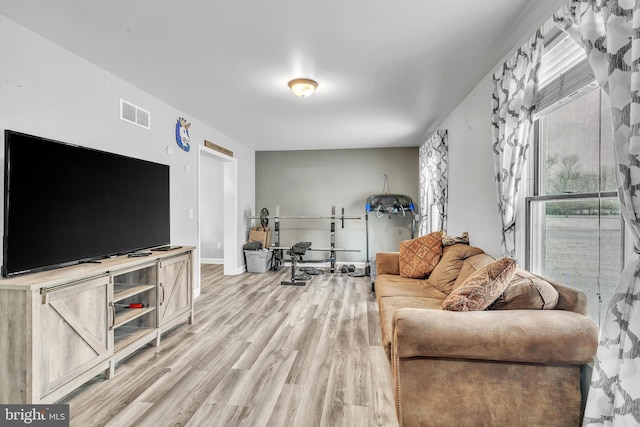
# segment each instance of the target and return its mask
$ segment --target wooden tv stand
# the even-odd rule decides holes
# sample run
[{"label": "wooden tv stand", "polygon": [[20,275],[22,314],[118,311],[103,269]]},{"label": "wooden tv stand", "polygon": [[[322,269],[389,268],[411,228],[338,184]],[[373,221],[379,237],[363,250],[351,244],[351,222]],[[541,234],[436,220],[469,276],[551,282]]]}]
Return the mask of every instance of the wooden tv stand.
[{"label": "wooden tv stand", "polygon": [[154,251],[150,256],[140,257],[120,256],[103,260],[99,263],[84,264],[0,280],[0,404],[54,403],[97,375],[104,373],[107,379],[114,375],[116,363],[148,344],[159,345],[162,333],[185,321],[194,322],[193,288],[193,247],[182,247],[167,251]]}]

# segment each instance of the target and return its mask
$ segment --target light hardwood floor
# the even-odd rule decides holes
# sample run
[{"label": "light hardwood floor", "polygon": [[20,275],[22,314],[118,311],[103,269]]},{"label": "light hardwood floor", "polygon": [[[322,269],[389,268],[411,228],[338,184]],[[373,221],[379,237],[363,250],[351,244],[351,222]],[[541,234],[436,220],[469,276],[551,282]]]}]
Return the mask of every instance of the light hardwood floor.
[{"label": "light hardwood floor", "polygon": [[390,366],[380,345],[377,306],[367,278],[354,278],[338,273],[316,276],[303,287],[281,286],[280,282],[290,276],[290,269],[273,272],[223,276],[221,266],[204,265],[202,269],[202,295],[196,299],[196,322],[192,325],[182,325],[164,335],[160,347],[148,347],[118,365],[115,377],[107,381],[96,378],[63,401],[70,404],[71,426],[226,426],[349,426],[397,426],[394,409]]}]

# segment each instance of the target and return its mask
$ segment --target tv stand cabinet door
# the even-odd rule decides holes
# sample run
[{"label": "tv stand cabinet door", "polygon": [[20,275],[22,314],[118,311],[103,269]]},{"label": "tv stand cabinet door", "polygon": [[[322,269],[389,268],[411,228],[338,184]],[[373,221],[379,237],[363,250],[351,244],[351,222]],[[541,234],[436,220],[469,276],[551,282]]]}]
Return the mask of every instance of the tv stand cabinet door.
[{"label": "tv stand cabinet door", "polygon": [[[110,357],[113,353],[113,339],[109,331],[112,313],[108,311],[108,304],[112,299],[110,277],[106,275],[84,281],[48,289],[44,296],[40,308],[40,359],[41,396],[43,397],[58,389]],[[70,391],[75,387],[70,387]]]},{"label": "tv stand cabinet door", "polygon": [[192,311],[192,289],[191,282],[192,278],[191,253],[185,254],[161,260],[159,266],[160,273],[159,276],[160,280],[158,290],[158,318],[160,327],[177,317],[181,315]]}]

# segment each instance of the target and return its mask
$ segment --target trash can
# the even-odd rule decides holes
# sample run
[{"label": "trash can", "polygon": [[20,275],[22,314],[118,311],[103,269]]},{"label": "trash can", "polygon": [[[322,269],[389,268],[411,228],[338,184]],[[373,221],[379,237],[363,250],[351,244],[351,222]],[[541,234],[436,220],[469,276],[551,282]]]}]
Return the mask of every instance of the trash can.
[{"label": "trash can", "polygon": [[273,251],[270,249],[262,249],[258,250],[244,250],[246,260],[247,272],[258,273],[262,273],[266,272],[270,269],[272,265]]}]

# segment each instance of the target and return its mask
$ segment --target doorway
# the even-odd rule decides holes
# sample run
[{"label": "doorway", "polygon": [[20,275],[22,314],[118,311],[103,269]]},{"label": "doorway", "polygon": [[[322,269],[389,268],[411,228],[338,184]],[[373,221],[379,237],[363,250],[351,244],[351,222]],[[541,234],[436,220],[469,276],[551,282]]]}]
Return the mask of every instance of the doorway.
[{"label": "doorway", "polygon": [[[225,275],[238,275],[237,218],[237,160],[200,144],[199,148],[198,167],[198,261],[197,275],[199,279],[199,264],[203,262],[208,263],[223,263]],[[200,284],[198,279],[195,292],[196,296],[200,294]]]}]

